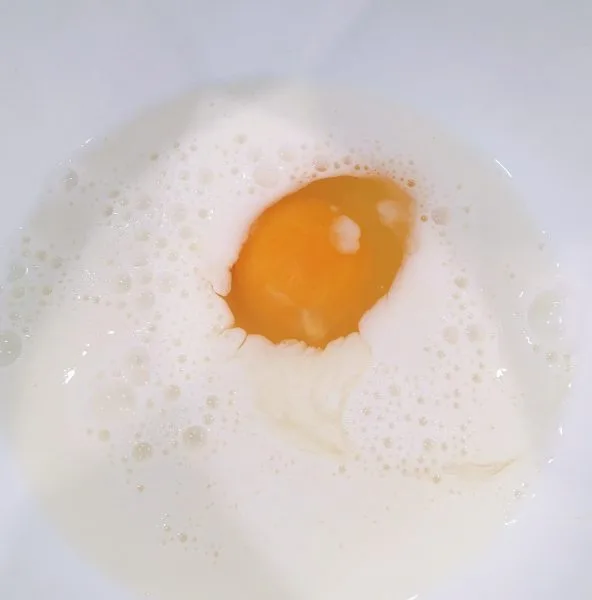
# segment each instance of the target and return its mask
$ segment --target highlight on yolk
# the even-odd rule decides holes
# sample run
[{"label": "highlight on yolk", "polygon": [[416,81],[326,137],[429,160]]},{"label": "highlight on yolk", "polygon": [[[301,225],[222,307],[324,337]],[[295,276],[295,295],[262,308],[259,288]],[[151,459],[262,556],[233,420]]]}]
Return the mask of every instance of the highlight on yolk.
[{"label": "highlight on yolk", "polygon": [[362,317],[391,287],[405,257],[412,226],[414,202],[411,196],[389,178],[376,176],[344,176],[316,180],[283,197],[263,211],[254,221],[231,272],[231,288],[225,299],[234,317],[234,326],[244,329],[247,334],[261,335],[274,343],[290,340],[299,340],[312,347],[323,348],[332,341],[357,331]]}]

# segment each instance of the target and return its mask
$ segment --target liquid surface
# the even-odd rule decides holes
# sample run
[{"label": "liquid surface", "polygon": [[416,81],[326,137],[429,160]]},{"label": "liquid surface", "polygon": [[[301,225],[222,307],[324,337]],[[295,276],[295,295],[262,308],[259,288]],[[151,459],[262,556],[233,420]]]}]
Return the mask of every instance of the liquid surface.
[{"label": "liquid surface", "polygon": [[[551,251],[523,213],[504,172],[491,161],[480,159],[437,127],[392,104],[331,90],[279,85],[202,91],[148,113],[107,139],[94,141],[55,173],[41,195],[39,209],[14,244],[2,280],[0,303],[0,388],[4,399],[1,417],[35,500],[64,539],[101,573],[155,599],[256,598],[407,600],[459,572],[481,555],[530,492],[570,382],[572,363],[565,337],[564,292]],[[275,344],[237,328],[226,301],[250,226],[275,201],[321,177],[366,176],[377,172],[411,194],[415,205],[406,260],[389,292],[364,315],[356,331],[319,349],[300,342]],[[334,232],[345,256],[364,240],[347,220],[339,221]]]},{"label": "liquid surface", "polygon": [[234,318],[234,325],[251,334],[260,334],[275,343],[291,340],[301,341],[310,346],[324,348],[331,341],[359,331],[359,323],[365,313],[389,291],[403,262],[409,241],[413,211],[413,201],[397,184],[383,177],[359,177],[342,175],[314,181],[284,197],[267,208],[254,222],[232,270],[231,289],[226,299]]}]

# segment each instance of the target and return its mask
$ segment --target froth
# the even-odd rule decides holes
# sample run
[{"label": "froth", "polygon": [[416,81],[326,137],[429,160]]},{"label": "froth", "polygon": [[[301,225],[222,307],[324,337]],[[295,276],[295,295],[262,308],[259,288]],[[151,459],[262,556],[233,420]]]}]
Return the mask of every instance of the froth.
[{"label": "froth", "polygon": [[[34,485],[64,529],[108,569],[160,597],[193,598],[197,582],[202,595],[278,596],[259,587],[254,555],[279,564],[286,585],[307,597],[340,594],[346,600],[371,583],[360,575],[372,570],[378,583],[363,595],[406,599],[448,566],[474,553],[506,518],[518,490],[522,496],[555,420],[557,403],[569,386],[571,359],[562,337],[562,305],[553,264],[499,173],[430,125],[397,107],[318,90],[290,87],[278,89],[218,90],[190,96],[150,114],[60,169],[30,225],[18,243],[4,279],[0,325],[0,367],[23,386],[14,427],[17,444]],[[231,327],[233,318],[220,295],[229,289],[229,272],[252,220],[273,200],[309,180],[335,174],[377,174],[388,175],[410,190],[419,207],[411,253],[392,290],[363,319],[360,332],[317,352],[294,343],[277,347]],[[359,230],[350,220],[336,222],[334,241],[342,252],[356,252]],[[385,223],[397,222],[396,212],[387,197],[378,209]],[[466,545],[451,552],[451,541],[461,538]],[[326,572],[349,574],[325,581]],[[307,534],[314,527],[314,548]]]}]

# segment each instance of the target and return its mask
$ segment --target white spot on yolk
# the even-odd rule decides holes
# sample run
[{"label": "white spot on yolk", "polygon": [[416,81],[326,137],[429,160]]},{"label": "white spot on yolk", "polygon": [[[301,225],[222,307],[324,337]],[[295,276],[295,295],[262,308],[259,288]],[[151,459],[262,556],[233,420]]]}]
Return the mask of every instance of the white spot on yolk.
[{"label": "white spot on yolk", "polygon": [[358,250],[360,246],[359,242],[361,233],[360,227],[350,218],[342,215],[336,218],[333,223],[331,229],[331,242],[340,253],[345,254],[355,254]]},{"label": "white spot on yolk", "polygon": [[401,211],[396,201],[386,199],[378,203],[376,208],[379,214],[379,217],[382,224],[389,227],[393,225],[398,221],[402,219]]}]

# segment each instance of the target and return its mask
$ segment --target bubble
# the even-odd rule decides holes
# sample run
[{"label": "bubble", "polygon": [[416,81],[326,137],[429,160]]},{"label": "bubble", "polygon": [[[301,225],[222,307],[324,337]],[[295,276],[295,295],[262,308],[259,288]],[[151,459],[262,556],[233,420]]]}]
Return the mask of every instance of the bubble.
[{"label": "bubble", "polygon": [[176,205],[171,212],[171,220],[175,223],[180,223],[187,219],[188,213],[188,208],[184,205]]},{"label": "bubble", "polygon": [[432,220],[438,225],[444,225],[448,224],[449,220],[449,210],[445,207],[438,207],[433,209],[431,213]]},{"label": "bubble", "polygon": [[215,419],[213,415],[209,413],[206,413],[203,418],[203,421],[205,425],[212,425]]},{"label": "bubble", "polygon": [[0,367],[5,367],[11,365],[20,357],[22,349],[22,342],[20,337],[15,333],[11,331],[0,332]]},{"label": "bubble", "polygon": [[256,163],[261,159],[262,153],[261,149],[259,148],[251,148],[246,152],[247,159],[254,163]]},{"label": "bubble", "polygon": [[165,274],[160,277],[159,282],[159,287],[161,291],[166,293],[171,292],[174,288],[176,284],[176,278],[171,274]]},{"label": "bubble", "polygon": [[426,438],[423,442],[423,446],[426,451],[428,451],[432,450],[435,444],[433,440],[430,438]]},{"label": "bubble", "polygon": [[98,439],[103,442],[110,440],[111,435],[109,430],[105,429],[103,429],[98,432]]},{"label": "bubble", "polygon": [[467,337],[471,342],[475,342],[479,341],[483,339],[483,334],[477,325],[471,323],[466,330]]},{"label": "bubble", "polygon": [[206,400],[206,403],[208,407],[212,408],[216,408],[219,404],[219,400],[217,396],[213,395],[209,395]]},{"label": "bubble", "polygon": [[285,146],[279,149],[278,155],[281,160],[285,162],[291,162],[295,159],[296,155],[295,150],[289,146]]},{"label": "bubble", "polygon": [[148,231],[144,230],[140,230],[135,233],[135,239],[139,242],[146,242],[150,240],[151,235]]},{"label": "bubble", "polygon": [[214,180],[215,176],[214,172],[208,168],[202,168],[198,173],[198,182],[202,184],[206,185],[210,183]]},{"label": "bubble", "polygon": [[132,286],[132,280],[130,275],[122,273],[123,274],[118,275],[114,282],[114,289],[119,293],[126,293],[130,291]]},{"label": "bubble", "polygon": [[395,397],[399,396],[401,392],[401,388],[397,385],[392,383],[389,387],[389,392],[391,396]]},{"label": "bubble", "polygon": [[202,208],[198,210],[198,217],[204,220],[211,220],[213,216],[214,212],[212,209],[210,209]]},{"label": "bubble", "polygon": [[129,355],[128,361],[128,366],[129,370],[128,377],[131,382],[136,385],[145,385],[150,380],[149,358],[148,354],[143,350],[138,350]]},{"label": "bubble", "polygon": [[193,235],[193,231],[190,226],[185,226],[181,228],[180,233],[180,237],[183,239],[189,239],[194,236]]},{"label": "bubble", "polygon": [[192,447],[196,447],[203,446],[205,443],[207,434],[205,428],[197,425],[194,425],[187,428],[183,431],[183,441],[187,446]]},{"label": "bubble", "polygon": [[253,174],[253,178],[254,182],[262,187],[267,188],[271,188],[275,187],[278,183],[279,179],[279,174],[277,168],[272,166],[264,165],[259,165],[254,169]]},{"label": "bubble", "polygon": [[133,447],[132,452],[132,456],[136,461],[140,462],[148,460],[152,457],[153,453],[153,449],[152,445],[146,442],[137,442]]},{"label": "bubble", "polygon": [[150,290],[144,290],[140,295],[137,302],[139,308],[146,309],[152,308],[155,303],[155,294]]},{"label": "bubble", "polygon": [[13,288],[12,293],[13,298],[18,299],[20,299],[24,297],[26,292],[25,288],[22,286],[17,286]]},{"label": "bubble", "polygon": [[66,173],[62,181],[63,186],[66,191],[70,191],[74,189],[78,185],[79,181],[79,177],[77,172],[70,168]]},{"label": "bubble", "polygon": [[133,262],[133,266],[138,268],[139,267],[144,267],[148,265],[149,263],[149,259],[147,255],[143,253],[134,257]]},{"label": "bubble", "polygon": [[7,278],[8,282],[13,282],[23,278],[27,275],[28,271],[28,267],[20,263],[14,263],[10,266]]},{"label": "bubble", "polygon": [[313,163],[314,169],[318,172],[326,172],[329,168],[330,162],[328,158],[324,156],[319,155],[313,159]]},{"label": "bubble", "polygon": [[443,330],[443,338],[450,344],[456,344],[458,341],[459,335],[457,327],[449,326]]},{"label": "bubble", "polygon": [[553,291],[544,291],[535,298],[528,309],[528,322],[534,334],[542,339],[550,341],[555,340],[561,336],[563,329],[562,301],[559,295]]},{"label": "bubble", "polygon": [[136,202],[136,207],[141,211],[145,211],[150,208],[152,204],[152,200],[148,195],[144,194],[140,196]]},{"label": "bubble", "polygon": [[165,397],[169,400],[173,401],[178,399],[181,395],[181,388],[177,385],[172,384],[168,386],[165,392]]}]

